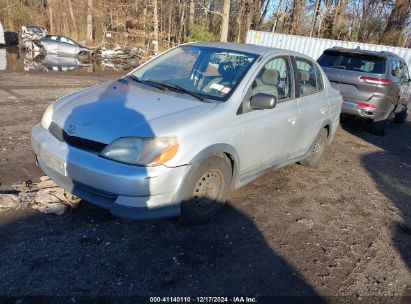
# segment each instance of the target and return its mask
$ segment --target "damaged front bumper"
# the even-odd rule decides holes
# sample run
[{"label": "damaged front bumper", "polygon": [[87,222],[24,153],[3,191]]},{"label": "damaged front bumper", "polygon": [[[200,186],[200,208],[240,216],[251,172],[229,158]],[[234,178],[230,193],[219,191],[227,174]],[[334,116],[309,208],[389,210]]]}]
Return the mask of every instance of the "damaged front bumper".
[{"label": "damaged front bumper", "polygon": [[187,166],[171,168],[165,166],[143,167],[122,164],[101,157],[97,154],[71,147],[67,143],[58,141],[54,136],[40,125],[36,125],[32,130],[32,145],[39,165],[47,175],[63,188],[86,201],[109,210],[113,214],[122,217],[133,219],[161,218],[178,215],[180,211],[180,188],[182,179],[187,170]]}]

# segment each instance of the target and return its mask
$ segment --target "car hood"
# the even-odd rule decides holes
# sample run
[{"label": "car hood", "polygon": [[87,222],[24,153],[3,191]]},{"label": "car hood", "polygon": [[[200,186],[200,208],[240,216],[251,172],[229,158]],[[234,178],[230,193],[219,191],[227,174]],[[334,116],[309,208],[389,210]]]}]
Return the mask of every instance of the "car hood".
[{"label": "car hood", "polygon": [[105,143],[109,143],[120,137],[133,136],[149,137],[167,135],[168,131],[173,129],[175,125],[184,121],[184,117],[191,118],[215,106],[215,104],[209,104],[194,100],[192,97],[170,92],[164,93],[157,89],[123,79],[119,79],[83,90],[62,98],[53,105],[53,121],[69,135],[85,138]]}]

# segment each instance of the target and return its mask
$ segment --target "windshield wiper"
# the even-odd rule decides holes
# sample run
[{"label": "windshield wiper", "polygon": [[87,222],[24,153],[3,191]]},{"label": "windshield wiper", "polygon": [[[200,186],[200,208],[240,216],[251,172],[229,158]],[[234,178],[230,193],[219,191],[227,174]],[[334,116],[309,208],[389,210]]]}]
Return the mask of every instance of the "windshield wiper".
[{"label": "windshield wiper", "polygon": [[160,85],[166,88],[173,90],[190,95],[203,102],[208,103],[210,102],[207,99],[196,93],[188,90],[182,87],[170,82],[165,81],[161,81],[152,79],[148,79],[143,81],[145,82]]},{"label": "windshield wiper", "polygon": [[142,81],[138,78],[138,77],[132,74],[130,74],[126,76],[139,83]]},{"label": "windshield wiper", "polygon": [[132,74],[128,74],[130,75],[126,75],[131,79],[135,81],[135,82],[145,84],[156,88],[163,91],[165,90],[164,86],[159,83],[158,83],[151,81],[147,80],[143,80],[136,76]]}]

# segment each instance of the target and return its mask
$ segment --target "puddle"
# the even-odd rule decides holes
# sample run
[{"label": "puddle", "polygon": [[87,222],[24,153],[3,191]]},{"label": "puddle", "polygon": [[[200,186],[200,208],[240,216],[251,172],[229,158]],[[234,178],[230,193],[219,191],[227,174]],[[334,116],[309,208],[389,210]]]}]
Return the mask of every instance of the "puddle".
[{"label": "puddle", "polygon": [[6,48],[0,48],[0,72],[53,72],[62,73],[66,72],[87,73],[110,71],[129,71],[138,66],[139,64],[138,60],[133,59],[114,62],[109,60],[97,60],[86,57],[65,57],[52,54],[43,55],[38,53],[25,52],[17,47],[8,47]]}]

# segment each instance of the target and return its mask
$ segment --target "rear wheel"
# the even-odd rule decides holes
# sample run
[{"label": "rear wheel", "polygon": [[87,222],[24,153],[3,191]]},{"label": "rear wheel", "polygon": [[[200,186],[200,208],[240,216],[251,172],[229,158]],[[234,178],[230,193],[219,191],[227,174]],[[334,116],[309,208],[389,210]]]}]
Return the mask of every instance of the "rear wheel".
[{"label": "rear wheel", "polygon": [[389,117],[387,119],[379,121],[375,121],[372,123],[372,127],[371,132],[376,135],[383,136],[384,136],[387,134],[392,122],[394,115],[392,112]]},{"label": "rear wheel", "polygon": [[328,131],[324,128],[323,128],[320,133],[315,140],[309,151],[309,155],[307,158],[300,162],[303,166],[304,165],[311,167],[318,167],[322,155],[325,149],[328,135]]},{"label": "rear wheel", "polygon": [[406,108],[403,109],[403,110],[395,115],[394,120],[395,123],[404,124],[406,122],[408,113],[408,109]]},{"label": "rear wheel", "polygon": [[230,161],[225,157],[215,155],[207,159],[202,163],[190,174],[181,207],[181,213],[183,221],[188,223],[197,224],[208,221],[213,215],[217,213],[224,204],[228,196],[230,188],[232,173]]}]

